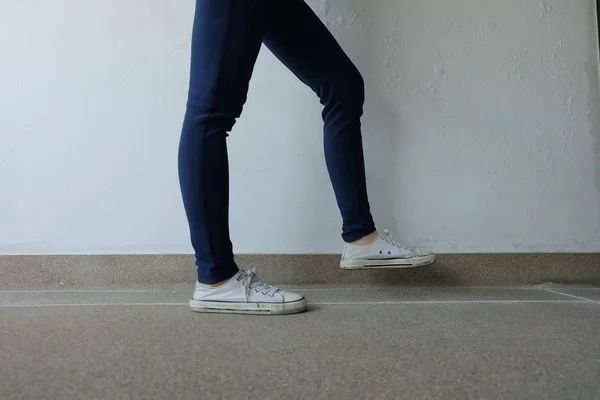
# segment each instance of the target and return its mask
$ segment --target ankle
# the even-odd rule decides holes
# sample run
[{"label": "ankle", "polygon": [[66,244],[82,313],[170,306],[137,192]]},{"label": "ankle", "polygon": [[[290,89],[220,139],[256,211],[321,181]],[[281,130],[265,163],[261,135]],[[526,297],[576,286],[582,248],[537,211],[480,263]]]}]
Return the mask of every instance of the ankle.
[{"label": "ankle", "polygon": [[219,282],[215,284],[207,285],[210,287],[217,287],[221,286],[229,281],[230,280],[225,280],[220,282]]},{"label": "ankle", "polygon": [[204,282],[197,282],[201,285],[207,288],[215,288],[219,287],[223,285],[229,281],[229,279],[226,280],[212,284],[202,283]]},{"label": "ankle", "polygon": [[358,240],[350,243],[350,244],[355,245],[363,246],[368,245],[372,243],[379,237],[379,233],[376,231],[366,236],[365,236]]}]

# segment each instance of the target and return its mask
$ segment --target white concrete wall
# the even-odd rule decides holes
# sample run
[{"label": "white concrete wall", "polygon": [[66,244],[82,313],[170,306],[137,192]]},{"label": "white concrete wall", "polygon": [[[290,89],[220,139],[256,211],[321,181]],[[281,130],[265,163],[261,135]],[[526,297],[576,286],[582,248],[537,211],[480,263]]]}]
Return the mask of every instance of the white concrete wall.
[{"label": "white concrete wall", "polygon": [[[326,22],[364,74],[368,89],[364,133],[371,199],[378,225],[392,229],[403,241],[442,252],[600,251],[600,167],[598,49],[593,0],[345,0],[310,0],[310,4]],[[0,253],[142,253],[191,251],[179,193],[176,168],[177,145],[186,96],[193,0],[52,0],[1,0],[0,11]],[[244,115],[230,137],[232,176],[231,229],[238,253],[306,253],[340,251],[340,220],[324,166],[319,102],[315,97],[265,50],[259,60]]]}]

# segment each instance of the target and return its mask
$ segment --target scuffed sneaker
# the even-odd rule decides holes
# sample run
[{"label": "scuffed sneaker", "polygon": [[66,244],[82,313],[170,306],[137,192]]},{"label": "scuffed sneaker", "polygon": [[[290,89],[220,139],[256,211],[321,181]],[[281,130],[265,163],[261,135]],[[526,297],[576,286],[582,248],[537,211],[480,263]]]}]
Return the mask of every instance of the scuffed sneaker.
[{"label": "scuffed sneaker", "polygon": [[276,287],[261,282],[254,270],[246,271],[240,270],[237,274],[225,283],[217,287],[213,287],[197,282],[194,295],[190,302],[191,309],[196,312],[217,313],[262,314],[276,315],[298,313],[306,310],[307,304],[306,300],[302,295],[284,291]]},{"label": "scuffed sneaker", "polygon": [[347,243],[344,248],[340,265],[344,269],[366,269],[389,268],[408,268],[419,267],[429,265],[434,263],[436,259],[435,254],[411,248],[401,245],[394,241],[387,228],[382,236],[380,233],[378,237],[373,243],[366,245],[355,245]]}]

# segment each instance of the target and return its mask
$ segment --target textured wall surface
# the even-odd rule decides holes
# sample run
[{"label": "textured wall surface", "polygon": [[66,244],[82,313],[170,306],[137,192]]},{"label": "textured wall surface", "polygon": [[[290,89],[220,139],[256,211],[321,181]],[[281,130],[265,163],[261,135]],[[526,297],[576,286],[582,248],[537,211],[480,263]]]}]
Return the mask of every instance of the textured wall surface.
[{"label": "textured wall surface", "polygon": [[[600,140],[597,30],[593,0],[377,0],[310,0],[312,5],[363,72],[367,85],[364,135],[371,200],[378,225],[392,229],[405,242],[443,252],[600,251]],[[0,4],[0,89],[0,253],[108,253],[189,252],[187,229],[179,197],[176,167],[177,145],[186,96],[193,1],[135,0],[3,0]],[[320,106],[315,96],[265,50],[259,59],[245,112],[229,139],[232,170],[231,228],[236,250],[247,253],[311,253],[340,251],[340,222],[323,161]]]}]

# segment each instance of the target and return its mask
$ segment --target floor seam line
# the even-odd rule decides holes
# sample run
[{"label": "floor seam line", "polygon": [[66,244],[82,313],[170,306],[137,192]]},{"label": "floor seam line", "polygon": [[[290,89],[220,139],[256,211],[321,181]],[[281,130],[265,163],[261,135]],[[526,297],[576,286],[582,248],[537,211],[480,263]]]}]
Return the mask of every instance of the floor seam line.
[{"label": "floor seam line", "polygon": [[[542,304],[581,303],[589,303],[590,301],[585,298],[580,300],[480,300],[476,301],[466,300],[410,301],[373,302],[309,302],[308,305],[400,305],[404,304],[409,305],[440,304]],[[0,305],[0,308],[10,308],[61,307],[92,307],[99,306],[103,307],[118,306],[186,306],[190,303],[173,303],[161,302],[159,303],[76,303],[70,304],[66,303],[48,304],[16,304],[12,305],[8,304]]]},{"label": "floor seam line", "polygon": [[561,292],[556,290],[552,290],[550,289],[544,288],[544,290],[550,293],[552,293],[568,297],[574,298],[588,302],[596,304],[600,304],[600,302],[598,301],[570,294]]},{"label": "floor seam line", "polygon": [[[477,286],[455,287],[420,287],[416,286],[412,287],[384,287],[377,286],[373,287],[361,287],[315,288],[291,287],[288,290],[295,291],[332,291],[371,290],[376,289],[387,290],[400,289],[412,291],[417,290],[472,290],[491,289],[504,291],[507,290],[539,290],[539,287],[511,287]],[[58,289],[36,290],[0,290],[0,294],[35,293],[149,293],[176,292],[190,291],[187,289],[181,289],[176,289]]]},{"label": "floor seam line", "polygon": [[190,303],[111,303],[91,303],[87,304],[77,303],[71,304],[61,303],[59,304],[32,304],[10,305],[0,305],[0,308],[24,308],[28,307],[30,308],[41,307],[39,308],[48,307],[89,307],[100,306],[104,307],[117,306],[186,306]]},{"label": "floor seam line", "polygon": [[412,301],[408,300],[406,301],[372,302],[322,302],[308,303],[315,305],[375,305],[382,304],[380,305],[395,304],[516,304],[520,303],[523,304],[533,304],[572,303],[586,303],[586,300],[445,300],[423,301]]},{"label": "floor seam line", "polygon": [[125,289],[101,289],[93,290],[95,289],[88,290],[64,289],[66,290],[59,289],[54,290],[10,290],[0,291],[0,295],[5,294],[15,294],[19,293],[23,294],[32,293],[95,293],[149,293],[172,292],[178,292],[185,291],[182,289],[138,289],[140,290],[133,289],[129,290]]}]

